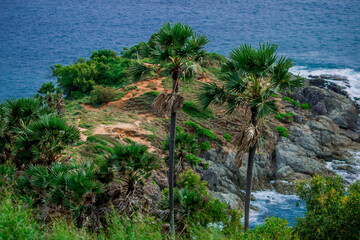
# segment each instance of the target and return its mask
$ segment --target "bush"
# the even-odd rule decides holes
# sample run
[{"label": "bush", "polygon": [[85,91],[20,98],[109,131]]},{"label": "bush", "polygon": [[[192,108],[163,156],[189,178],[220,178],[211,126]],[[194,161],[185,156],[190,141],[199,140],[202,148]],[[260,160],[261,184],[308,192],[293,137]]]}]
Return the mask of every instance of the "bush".
[{"label": "bush", "polygon": [[113,101],[118,95],[117,91],[114,88],[110,87],[104,87],[100,85],[98,85],[93,88],[95,89],[91,91],[91,101],[93,105],[104,104]]},{"label": "bush", "polygon": [[155,155],[148,153],[147,146],[134,143],[130,143],[132,144],[122,145],[116,144],[113,148],[111,154],[107,159],[106,164],[103,168],[105,171],[105,175],[111,171],[106,169],[114,169],[119,175],[121,179],[125,182],[127,189],[127,194],[132,193],[135,189],[136,185],[139,184],[143,185],[145,182],[144,180],[148,179],[151,175],[152,171],[160,167],[159,160]]},{"label": "bush", "polygon": [[308,103],[305,103],[301,104],[301,106],[302,109],[310,110],[311,109],[311,105]]},{"label": "bush", "polygon": [[285,114],[284,113],[280,113],[277,115],[275,115],[275,118],[280,121],[285,122],[293,122],[294,120],[294,114],[291,112],[289,112]]},{"label": "bush", "polygon": [[200,142],[204,141],[211,140],[211,141],[216,139],[216,136],[211,130],[203,128],[198,124],[191,121],[186,121],[185,124],[193,130],[198,138],[203,138],[199,140],[201,141]]},{"label": "bush", "polygon": [[80,93],[87,94],[93,89],[95,85],[114,86],[120,87],[128,82],[126,72],[130,65],[130,60],[119,57],[116,52],[104,49],[102,50],[94,51],[90,57],[90,59],[86,61],[82,58],[78,59],[74,64],[63,66],[61,64],[57,64],[51,67],[52,68],[53,76],[56,77],[59,85],[64,91],[67,96],[71,97],[75,97],[75,93],[80,96]]},{"label": "bush", "polygon": [[283,100],[291,103],[297,107],[300,107],[300,104],[295,100],[289,97],[284,97]]},{"label": "bush", "polygon": [[[199,153],[201,147],[196,139],[195,135],[190,133],[185,132],[183,128],[178,125],[176,129],[175,148],[175,156],[174,160],[176,165],[175,169],[177,169],[177,173],[185,169],[185,163],[188,162],[191,167],[196,167],[201,161],[200,159],[194,156]],[[163,150],[165,151],[169,150],[169,141],[170,137],[168,135],[167,140],[163,141]],[[165,160],[168,164],[168,157],[166,157]]]},{"label": "bush", "polygon": [[276,127],[275,130],[277,130],[279,133],[279,135],[284,137],[288,138],[288,134],[289,134],[288,130],[284,127]]},{"label": "bush", "polygon": [[56,208],[59,212],[68,211],[74,217],[78,226],[82,225],[84,221],[88,221],[89,219],[84,218],[83,213],[86,212],[90,215],[97,209],[93,207],[97,204],[94,199],[102,199],[98,197],[102,192],[102,186],[95,178],[95,168],[93,164],[84,164],[80,165],[59,163],[48,167],[40,165],[29,165],[23,175],[17,179],[17,188],[21,195],[25,196],[29,201],[33,202],[34,206],[42,208]]},{"label": "bush", "polygon": [[293,230],[289,225],[287,220],[273,217],[271,217],[266,219],[263,225],[259,225],[257,226],[253,229],[244,234],[245,239],[253,240],[258,239],[275,239],[280,240],[299,239],[296,235]]},{"label": "bush", "polygon": [[193,117],[201,119],[205,119],[214,118],[214,116],[212,110],[208,108],[209,109],[204,110],[199,106],[195,103],[191,101],[186,101],[183,103],[183,107],[182,110],[190,116]]},{"label": "bush", "polygon": [[224,136],[225,140],[229,142],[231,142],[231,137],[229,133],[225,133]]},{"label": "bush", "polygon": [[48,165],[56,160],[61,156],[61,152],[65,147],[74,143],[80,139],[80,134],[78,129],[73,126],[68,126],[65,120],[59,117],[52,115],[41,116],[39,120],[33,122],[18,132],[18,136],[15,140],[16,157],[17,156],[15,163],[19,168],[22,164],[37,163],[42,163]]},{"label": "bush", "polygon": [[[214,199],[208,192],[207,187],[207,181],[200,181],[200,176],[189,169],[187,172],[179,176],[178,187],[174,189],[174,206],[176,226],[179,230],[183,229],[187,232],[190,226],[196,226],[209,227],[209,224],[223,224],[223,232],[226,233],[231,229],[235,231],[241,231],[242,227],[240,217],[241,219],[241,214],[236,210],[230,210],[225,203],[221,203],[218,199]],[[168,197],[168,190],[167,188],[162,191],[162,195],[158,206],[162,209],[168,209],[169,204]]]},{"label": "bush", "polygon": [[294,228],[301,238],[302,239],[359,239],[360,233],[360,181],[355,182],[347,188],[344,184],[344,180],[338,176],[334,177],[330,176],[325,177],[321,176],[315,176],[309,181],[302,181],[297,184],[296,191],[297,195],[305,202],[307,211],[304,217],[297,219]]}]

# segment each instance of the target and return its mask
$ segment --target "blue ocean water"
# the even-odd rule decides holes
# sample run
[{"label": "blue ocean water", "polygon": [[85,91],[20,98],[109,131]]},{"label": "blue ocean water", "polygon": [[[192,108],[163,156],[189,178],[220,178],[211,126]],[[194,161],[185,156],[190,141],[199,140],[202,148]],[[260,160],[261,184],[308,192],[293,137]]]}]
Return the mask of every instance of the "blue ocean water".
[{"label": "blue ocean water", "polygon": [[88,57],[92,50],[105,48],[121,51],[123,47],[129,47],[141,41],[145,41],[167,21],[173,22],[178,21],[190,24],[195,30],[206,34],[211,41],[207,46],[207,50],[227,55],[232,48],[244,42],[255,44],[268,41],[279,44],[279,52],[292,57],[300,67],[293,70],[305,74],[309,71],[318,70],[325,71],[344,71],[350,75],[352,85],[357,85],[359,91],[353,94],[360,94],[360,1],[356,0],[303,0],[287,1],[281,0],[253,1],[241,0],[233,1],[199,0],[195,1],[181,0],[84,0],[80,1],[64,0],[60,1],[46,0],[0,0],[0,99],[32,95],[42,83],[49,80],[50,66],[56,63],[68,64],[73,62],[79,57]]},{"label": "blue ocean water", "polygon": [[[129,47],[141,41],[145,41],[167,21],[174,22],[179,21],[191,25],[196,31],[206,34],[210,40],[206,50],[227,55],[232,48],[244,42],[249,43],[270,42],[279,44],[279,53],[292,57],[298,66],[291,71],[304,75],[326,73],[346,75],[351,85],[349,91],[352,96],[360,96],[360,0],[295,0],[291,1],[277,0],[261,0],[257,1],[243,0],[232,1],[228,0],[199,0],[195,1],[181,0],[83,0],[79,1],[67,0],[56,1],[52,0],[0,0],[0,101],[10,97],[20,97],[33,95],[41,84],[49,80],[51,74],[50,66],[57,63],[70,64],[80,57],[88,57],[93,50],[106,48],[120,52],[123,47]],[[261,212],[254,214],[258,221],[262,221],[265,216],[273,215],[289,218],[292,223],[294,218],[302,214],[303,208],[295,208],[296,197],[282,196],[274,192],[258,193],[258,202],[263,208]],[[271,199],[283,199],[281,206]]]}]

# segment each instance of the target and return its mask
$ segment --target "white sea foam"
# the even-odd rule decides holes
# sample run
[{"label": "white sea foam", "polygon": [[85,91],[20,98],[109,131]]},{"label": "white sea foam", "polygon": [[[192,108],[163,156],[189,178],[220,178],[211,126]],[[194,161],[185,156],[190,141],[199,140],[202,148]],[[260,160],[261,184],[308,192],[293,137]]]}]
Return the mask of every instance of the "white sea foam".
[{"label": "white sea foam", "polygon": [[360,97],[360,72],[354,70],[349,68],[341,69],[328,69],[322,68],[314,69],[310,69],[306,67],[302,66],[296,66],[290,69],[290,71],[294,74],[298,74],[304,77],[308,77],[310,75],[314,75],[318,76],[324,74],[337,75],[346,77],[348,80],[350,85],[349,89],[343,81],[332,81],[341,86],[347,87],[346,90],[352,98],[356,97]]},{"label": "white sea foam", "polygon": [[273,190],[267,190],[263,191],[252,192],[256,200],[250,203],[260,209],[258,211],[250,210],[250,222],[252,226],[258,225],[263,223],[266,217],[272,216],[284,218],[287,218],[290,222],[292,224],[296,216],[301,216],[305,209],[305,205],[301,203],[299,207],[296,207],[296,203],[300,201],[299,197],[295,195],[287,195],[281,194]]},{"label": "white sea foam", "polygon": [[[330,161],[332,162],[327,162],[326,167],[334,172],[338,175],[342,177],[345,181],[351,184],[357,180],[360,180],[360,152],[352,152],[355,156],[355,161],[351,164],[344,161],[336,160]],[[352,168],[351,172],[344,169],[339,169],[339,167],[350,167]]]}]

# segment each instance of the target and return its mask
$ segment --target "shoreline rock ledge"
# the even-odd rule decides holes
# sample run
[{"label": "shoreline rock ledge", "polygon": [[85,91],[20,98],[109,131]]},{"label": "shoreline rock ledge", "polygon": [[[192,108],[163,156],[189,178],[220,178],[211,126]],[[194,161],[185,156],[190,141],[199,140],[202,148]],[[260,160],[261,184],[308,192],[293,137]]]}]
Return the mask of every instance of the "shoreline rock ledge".
[{"label": "shoreline rock ledge", "polygon": [[[360,151],[360,126],[359,111],[355,103],[343,92],[343,88],[332,82],[330,88],[325,84],[312,85],[309,79],[305,87],[289,95],[301,103],[309,103],[312,110],[303,110],[290,104],[284,104],[284,112],[293,112],[295,116],[295,121],[286,124],[289,131],[289,138],[279,137],[275,140],[275,150],[270,154],[264,149],[259,149],[260,155],[256,153],[253,177],[253,190],[271,190],[275,188],[279,193],[288,194],[293,194],[296,181],[303,179],[309,179],[315,174],[332,175],[336,174],[326,167],[327,162],[335,160],[341,160],[351,164],[355,161],[353,152]],[[242,208],[244,204],[244,188],[245,190],[247,155],[243,156],[243,162],[241,167],[237,168],[234,163],[236,151],[223,148],[218,149],[211,149],[204,154],[203,159],[209,163],[209,168],[205,171],[198,169],[204,180],[208,181],[210,189],[213,195],[226,203],[233,208]],[[345,81],[343,77],[339,76],[338,81]],[[328,78],[324,77],[316,78],[322,81]]]}]

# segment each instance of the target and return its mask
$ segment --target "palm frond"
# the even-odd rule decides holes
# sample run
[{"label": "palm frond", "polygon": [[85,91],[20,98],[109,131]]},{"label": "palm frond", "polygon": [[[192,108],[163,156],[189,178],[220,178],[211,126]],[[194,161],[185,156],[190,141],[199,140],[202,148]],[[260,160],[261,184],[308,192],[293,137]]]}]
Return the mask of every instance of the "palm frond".
[{"label": "palm frond", "polygon": [[215,83],[207,83],[209,84],[204,84],[202,87],[200,95],[198,97],[199,102],[204,109],[205,109],[213,102],[217,104],[222,104],[226,102],[226,92],[224,88],[219,86]]},{"label": "palm frond", "polygon": [[140,64],[142,63],[135,61],[137,62],[132,63],[132,64],[129,69],[129,74],[132,78],[134,82],[139,82],[137,81],[142,80],[149,77],[154,77],[156,74],[152,66],[148,65]]}]

